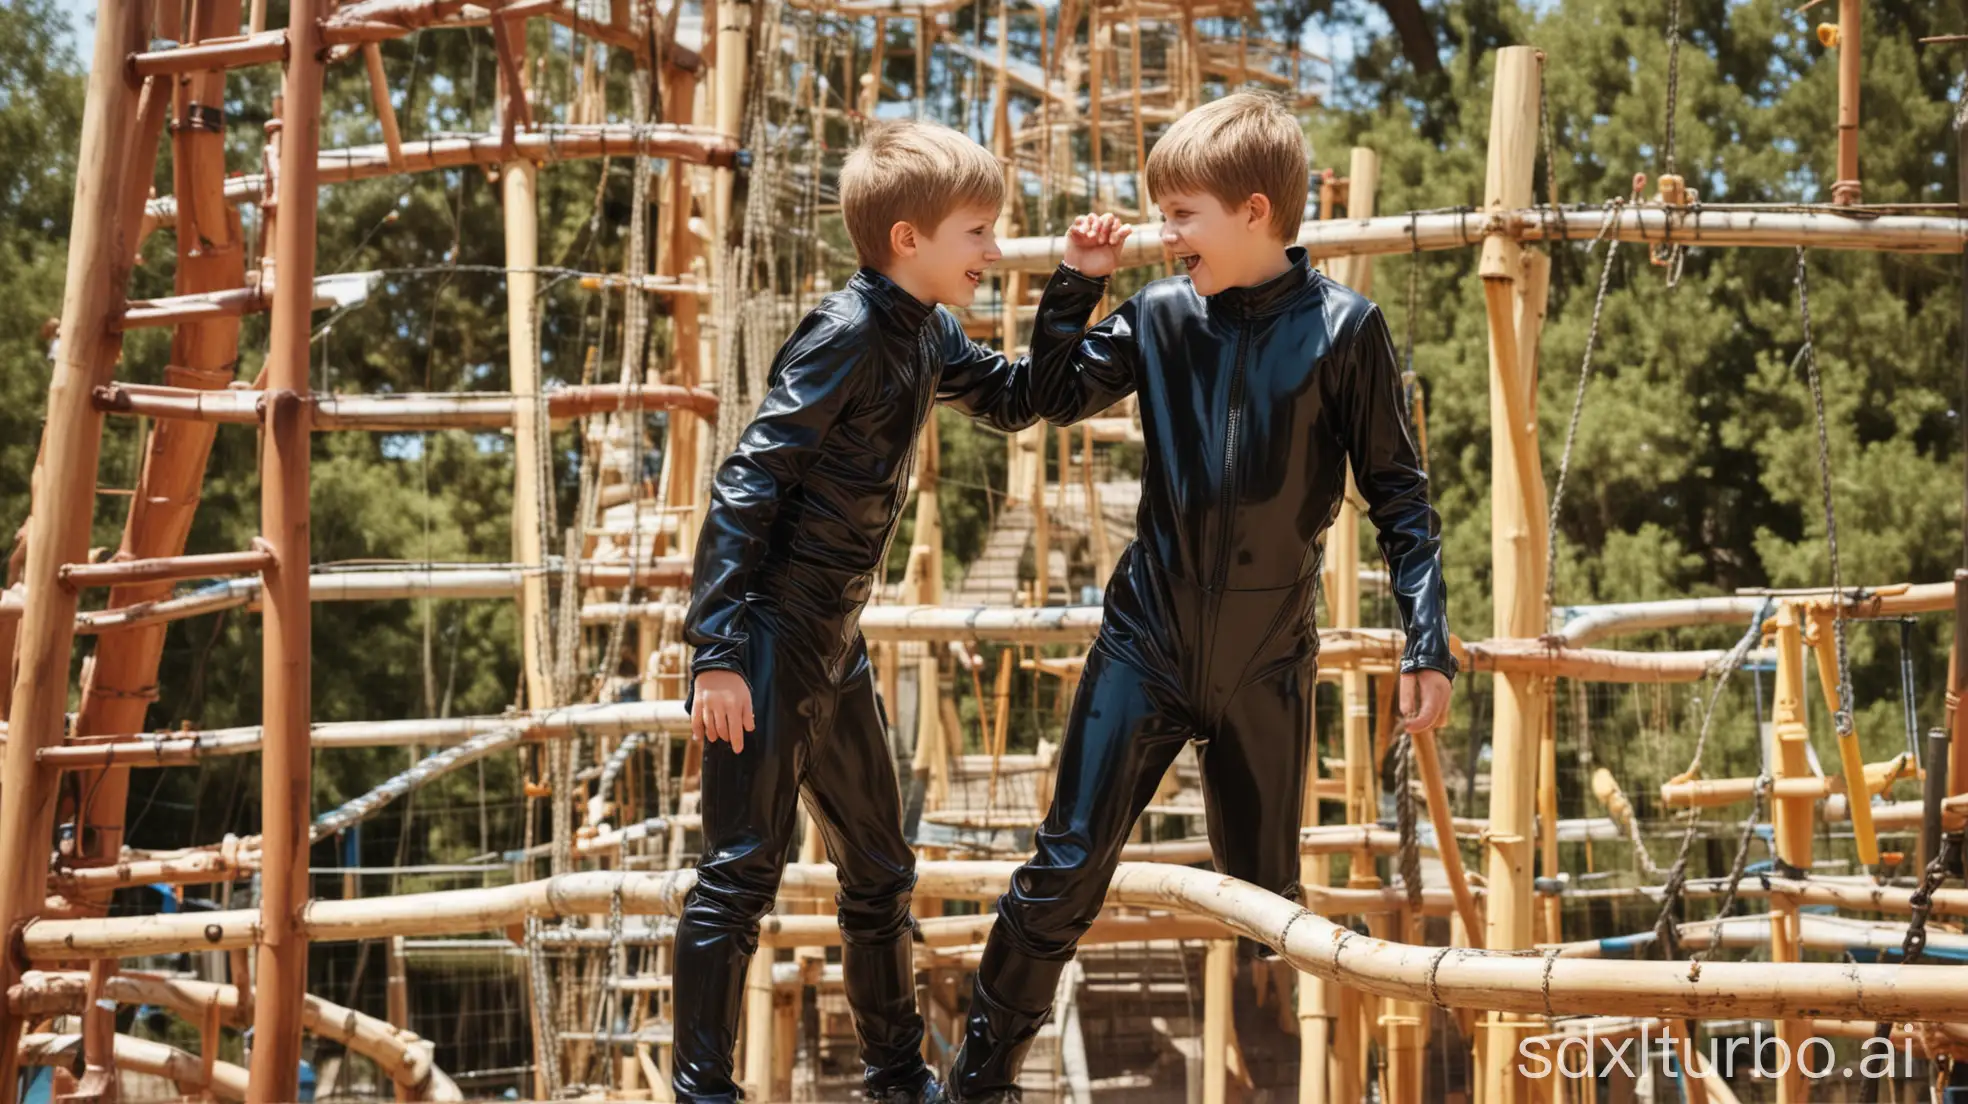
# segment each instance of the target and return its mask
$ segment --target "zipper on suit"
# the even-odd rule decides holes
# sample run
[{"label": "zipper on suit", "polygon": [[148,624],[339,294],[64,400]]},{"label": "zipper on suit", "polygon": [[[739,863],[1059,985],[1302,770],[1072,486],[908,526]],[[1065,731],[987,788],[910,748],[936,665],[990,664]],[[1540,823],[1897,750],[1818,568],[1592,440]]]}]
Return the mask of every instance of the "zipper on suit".
[{"label": "zipper on suit", "polygon": [[[877,563],[878,578],[885,577],[887,561],[900,520],[900,514],[907,501],[909,479],[913,478],[913,469],[926,417],[933,413],[936,392],[940,382],[940,366],[935,363],[934,346],[926,340],[926,330],[918,333],[915,344],[915,350],[920,364],[929,366],[931,378],[927,388],[927,402],[920,393],[915,404],[915,427],[898,476],[898,500]],[[940,572],[941,566],[939,562],[931,567]]]},{"label": "zipper on suit", "polygon": [[1218,505],[1221,526],[1217,542],[1217,560],[1208,591],[1208,614],[1205,630],[1207,639],[1200,676],[1202,693],[1208,694],[1216,655],[1224,588],[1227,582],[1228,566],[1234,523],[1235,484],[1239,429],[1243,399],[1245,363],[1250,327],[1242,324],[1238,329],[1237,348],[1233,364],[1226,424],[1224,463]]},{"label": "zipper on suit", "polygon": [[1218,561],[1214,575],[1216,587],[1220,590],[1227,581],[1228,565],[1234,525],[1236,462],[1239,442],[1238,437],[1243,401],[1245,362],[1249,342],[1250,326],[1240,326],[1230,386],[1229,407],[1227,414],[1224,467],[1219,502],[1221,530],[1218,545]]}]

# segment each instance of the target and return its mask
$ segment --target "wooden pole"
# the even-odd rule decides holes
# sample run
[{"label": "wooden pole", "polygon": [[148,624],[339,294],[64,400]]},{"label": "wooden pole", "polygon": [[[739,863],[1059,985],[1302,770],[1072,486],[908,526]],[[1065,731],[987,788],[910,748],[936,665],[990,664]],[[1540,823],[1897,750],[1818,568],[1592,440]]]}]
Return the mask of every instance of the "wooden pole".
[{"label": "wooden pole", "polygon": [[[1537,817],[1539,859],[1544,877],[1555,878],[1559,873],[1556,729],[1556,702],[1551,680],[1543,680],[1541,697],[1545,711],[1538,738]],[[1560,942],[1563,937],[1561,929],[1562,903],[1557,893],[1538,896],[1540,942]]]},{"label": "wooden pole", "polygon": [[[137,213],[127,201],[134,184],[148,185],[155,155],[155,131],[149,149],[141,147],[143,101],[154,100],[153,114],[163,107],[164,83],[148,82],[142,92],[124,77],[123,59],[146,45],[148,4],[100,0],[83,119],[63,307],[41,454],[35,467],[22,580],[27,585],[26,606],[17,634],[7,743],[0,784],[0,932],[33,917],[42,907],[56,793],[54,774],[37,764],[37,751],[63,742],[77,596],[58,584],[61,565],[86,559],[101,441],[101,418],[89,398],[93,386],[108,380],[122,348],[113,323],[122,308],[133,260]],[[16,1100],[19,1062],[16,1045],[23,1023],[8,1009],[0,1009],[0,1104]],[[18,963],[10,954],[0,966],[0,988],[18,979]]]},{"label": "wooden pole", "polygon": [[[1334,985],[1326,979],[1307,974],[1296,975],[1300,1050],[1299,1099],[1303,1104],[1328,1104],[1334,1098],[1329,1091],[1330,1068],[1333,1058]],[[1304,828],[1319,825],[1320,811],[1317,789],[1320,774],[1316,719],[1304,737],[1311,743],[1301,817]],[[1326,855],[1300,854],[1300,880],[1309,898],[1330,884],[1330,860]]]},{"label": "wooden pole", "polygon": [[929,549],[920,578],[919,601],[926,605],[941,605],[944,597],[943,568],[943,538],[940,511],[940,440],[935,412],[933,411],[920,437],[916,470],[917,502],[913,545]]},{"label": "wooden pole", "polygon": [[1088,5],[1088,46],[1089,132],[1091,169],[1094,183],[1089,203],[1096,210],[1104,208],[1107,204],[1103,158],[1102,102],[1105,89],[1105,51],[1101,39],[1103,26],[1098,2]]},{"label": "wooden pole", "polygon": [[[542,530],[542,429],[537,398],[541,391],[536,310],[538,241],[537,222],[537,165],[522,159],[505,163],[501,173],[505,243],[510,388],[514,394],[513,425],[515,476],[511,526],[514,561],[528,569],[545,564]],[[550,665],[547,576],[530,570],[522,579],[518,606],[526,700],[530,708],[550,708],[557,704]]]},{"label": "wooden pole", "polygon": [[[1949,668],[1948,699],[1956,704],[1949,709],[1946,719],[1950,739],[1946,791],[1949,796],[1968,792],[1968,570],[1957,569],[1953,582],[1953,592],[1955,616]],[[1968,167],[1963,167],[1964,178],[1968,178]],[[1964,289],[1968,289],[1968,279],[1964,279]],[[1964,297],[1968,299],[1968,290],[1964,290]],[[1962,133],[1968,136],[1968,127]],[[1963,320],[1968,325],[1968,315]]]},{"label": "wooden pole", "polygon": [[[243,286],[246,253],[238,213],[224,202],[224,134],[206,127],[188,126],[172,130],[174,189],[182,201],[176,247],[175,291],[185,295]],[[123,562],[175,557],[184,551],[215,429],[195,422],[159,421],[151,429],[143,451],[143,464],[115,560]],[[159,623],[100,639],[84,677],[73,742],[91,743],[95,737],[143,730],[168,627]],[[181,326],[174,335],[166,381],[185,390],[222,388],[231,382],[238,353],[238,320],[226,319]],[[78,790],[85,795],[82,865],[117,864],[123,848],[129,781],[127,769],[112,769],[78,778]],[[192,74],[175,83],[173,109],[177,118],[190,117],[193,104],[222,104],[226,74],[216,71]],[[186,41],[198,41],[238,30],[239,0],[213,0],[195,7]],[[116,585],[109,594],[106,609],[131,609],[171,598],[169,582]],[[87,913],[106,914],[111,894],[106,891],[81,895]],[[11,672],[0,667],[0,681]]]},{"label": "wooden pole", "polygon": [[761,1101],[770,1101],[774,1067],[774,1000],[773,965],[776,948],[770,943],[762,942],[752,957],[745,976],[744,1080],[748,1096]]},{"label": "wooden pole", "polygon": [[[671,416],[671,444],[665,451],[666,501],[674,508],[690,507],[687,524],[676,535],[677,550],[693,550],[706,505],[697,499],[702,469],[721,458],[709,456],[711,435],[701,418]],[[658,257],[658,274],[677,279],[689,272],[698,248],[697,237],[690,225],[692,206],[691,174],[695,171],[679,160],[670,160],[666,183],[667,193],[661,214],[665,230]],[[687,387],[702,386],[701,304],[697,296],[676,296],[670,302],[673,361],[677,384]],[[698,77],[692,71],[673,66],[666,69],[663,103],[666,122],[684,126],[691,122]]]},{"label": "wooden pole", "polygon": [[[1809,740],[1804,693],[1804,649],[1800,610],[1792,603],[1779,605],[1776,617],[1777,668],[1773,700],[1771,761],[1777,780],[1811,776],[1807,749]],[[1771,801],[1774,841],[1780,861],[1807,872],[1811,864],[1814,802],[1808,798],[1777,797]],[[1773,899],[1770,961],[1795,963],[1801,960],[1798,904],[1793,900],[1779,898]],[[1794,1061],[1778,1080],[1778,1104],[1800,1104],[1807,1099],[1803,1078]],[[1808,1024],[1796,1018],[1778,1021],[1778,1036],[1788,1054],[1798,1055],[1808,1035]]]},{"label": "wooden pole", "polygon": [[1467,929],[1470,945],[1479,948],[1484,945],[1484,924],[1465,874],[1453,826],[1452,812],[1443,778],[1434,731],[1410,732],[1414,747],[1417,769],[1423,780],[1431,821],[1438,839],[1438,853],[1456,903],[1457,913]]},{"label": "wooden pole", "polygon": [[[402,1033],[409,1033],[411,1029],[407,979],[407,965],[404,953],[404,939],[398,935],[387,940],[387,966],[386,1019],[391,1027]],[[395,1084],[397,1100],[415,1099],[406,1086],[399,1082]]]},{"label": "wooden pole", "polygon": [[382,133],[392,169],[402,171],[405,164],[398,125],[386,80],[379,43],[367,42],[362,48],[373,104]]},{"label": "wooden pole", "polygon": [[1227,1104],[1229,1042],[1232,1007],[1232,986],[1235,970],[1235,941],[1226,939],[1209,940],[1204,966],[1203,1085],[1203,1104]]},{"label": "wooden pole", "polygon": [[[1856,729],[1836,735],[1842,775],[1847,793],[1854,797],[1848,806],[1858,858],[1865,866],[1876,866],[1880,860],[1878,837],[1873,821],[1864,761]],[[1828,715],[1835,717],[1841,708],[1836,642],[1835,614],[1829,608],[1813,607],[1809,612],[1807,642],[1815,657],[1819,685]]]},{"label": "wooden pole", "polygon": [[1139,216],[1145,220],[1148,216],[1151,204],[1145,169],[1146,156],[1142,102],[1142,60],[1141,39],[1142,29],[1139,0],[1128,0],[1131,63],[1130,67],[1132,123],[1134,130],[1135,166],[1137,181],[1137,205]]},{"label": "wooden pole", "polygon": [[[1480,265],[1489,322],[1492,461],[1492,537],[1495,625],[1498,635],[1534,637],[1544,630],[1545,500],[1534,420],[1536,320],[1542,317],[1544,287],[1514,238],[1494,233],[1484,239]],[[1486,871],[1489,890],[1486,945],[1500,951],[1532,945],[1532,836],[1539,725],[1544,713],[1540,683],[1531,678],[1501,673],[1496,677],[1489,847]],[[1485,208],[1504,211],[1529,204],[1538,115],[1537,51],[1527,46],[1498,50],[1485,186]],[[1483,1063],[1484,1104],[1516,1104],[1523,1084],[1517,1073],[1516,1042],[1533,1022],[1495,1012],[1490,1022]],[[1526,315],[1525,303],[1535,301],[1535,310]]]},{"label": "wooden pole", "polygon": [[[742,122],[743,96],[748,66],[748,35],[752,20],[751,0],[718,0],[716,5],[717,57],[715,71],[714,125],[720,134],[735,142],[739,138]],[[717,169],[714,178],[714,196],[713,249],[720,252],[731,223],[732,194],[735,183],[735,172],[731,167]],[[733,335],[719,334],[719,342],[733,340]]]},{"label": "wooden pole", "polygon": [[1862,12],[1860,0],[1839,0],[1838,39],[1838,123],[1837,177],[1832,188],[1834,204],[1851,205],[1860,202],[1862,192],[1858,152],[1861,63],[1861,34]]},{"label": "wooden pole", "polygon": [[261,520],[263,536],[275,552],[276,566],[264,573],[263,602],[262,902],[249,1104],[293,1100],[298,1094],[302,1004],[307,979],[307,943],[301,917],[309,898],[308,862],[311,783],[311,712],[309,556],[310,333],[316,238],[317,172],[325,49],[320,42],[321,0],[291,0],[288,34],[294,45],[286,67],[277,192],[280,210],[273,253],[279,267],[273,298],[266,378],[266,411],[261,462]]}]

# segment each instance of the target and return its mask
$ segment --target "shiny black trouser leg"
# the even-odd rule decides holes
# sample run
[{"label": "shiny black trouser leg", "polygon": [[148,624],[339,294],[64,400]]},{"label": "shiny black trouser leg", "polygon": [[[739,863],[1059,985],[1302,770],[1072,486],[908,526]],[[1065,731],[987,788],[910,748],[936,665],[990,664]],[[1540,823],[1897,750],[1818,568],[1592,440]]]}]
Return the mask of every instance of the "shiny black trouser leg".
[{"label": "shiny black trouser leg", "polygon": [[[1058,976],[1100,910],[1127,836],[1185,742],[1197,737],[1196,716],[1173,681],[1096,646],[1089,655],[1061,751],[1052,807],[1037,834],[1035,856],[1015,873],[980,964],[964,1044],[948,1084],[955,1100],[976,1100],[1012,1087],[1029,1044],[1048,1016]],[[1238,688],[1203,745],[1200,758],[1212,848],[1218,869],[1289,897],[1298,895],[1298,832],[1309,741],[1309,667],[1286,662]]]},{"label": "shiny black trouser leg", "polygon": [[762,626],[754,633],[747,657],[756,724],[741,754],[722,741],[706,745],[703,770],[704,847],[696,885],[685,904],[676,939],[675,1000],[678,1015],[673,1082],[679,1102],[731,1102],[740,1098],[731,1072],[746,968],[757,947],[758,921],[771,909],[793,840],[798,802],[803,796],[841,878],[837,901],[844,940],[844,974],[872,1090],[919,1083],[927,1076],[920,1055],[923,1028],[915,997],[910,906],[915,857],[901,834],[898,786],[864,648],[858,642],[839,685],[827,680],[810,647],[798,641],[778,641]]}]

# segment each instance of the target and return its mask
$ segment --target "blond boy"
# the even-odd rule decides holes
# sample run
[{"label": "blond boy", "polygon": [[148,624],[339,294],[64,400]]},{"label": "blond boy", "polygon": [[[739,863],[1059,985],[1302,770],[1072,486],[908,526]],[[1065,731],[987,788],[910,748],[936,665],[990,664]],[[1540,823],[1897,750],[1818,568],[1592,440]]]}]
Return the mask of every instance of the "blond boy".
[{"label": "blond boy", "polygon": [[[1049,1012],[1059,975],[1101,907],[1124,841],[1182,746],[1197,743],[1216,868],[1276,893],[1297,897],[1298,835],[1318,640],[1311,621],[1322,534],[1336,513],[1350,466],[1376,526],[1407,636],[1399,693],[1405,721],[1418,730],[1440,724],[1456,665],[1449,651],[1436,515],[1409,434],[1387,327],[1373,303],[1314,272],[1295,241],[1308,189],[1307,149],[1295,118],[1271,98],[1237,93],[1185,115],[1156,146],[1146,167],[1148,186],[1165,219],[1160,238],[1187,273],[1155,282],[1040,365],[1046,420],[1064,424],[1138,394],[1147,450],[1136,540],[1123,555],[1108,586],[1102,629],[1088,656],[1061,750],[1053,804],[1037,835],[1036,856],[1015,873],[980,964],[961,1050],[947,1084],[952,1101],[1016,1101],[1018,1067]],[[1082,218],[1075,231],[1102,241],[1053,276],[1040,311],[1097,298],[1119,258],[1112,216]]]},{"label": "blond boy", "polygon": [[[967,305],[999,254],[992,229],[1003,202],[1001,169],[991,155],[955,131],[929,123],[893,123],[874,126],[844,165],[839,185],[846,224],[863,265],[844,289],[823,299],[782,346],[769,373],[770,389],[734,451],[719,467],[697,552],[685,636],[694,649],[691,713],[694,734],[703,741],[703,854],[676,933],[674,1085],[678,1101],[731,1102],[742,1097],[730,1074],[744,976],[794,837],[798,803],[803,799],[839,873],[844,983],[860,1041],[868,1099],[886,1102],[940,1101],[941,1089],[921,1058],[923,1026],[915,998],[910,903],[915,859],[901,832],[898,786],[858,618],[880,577],[908,489],[916,439],[939,401],[1008,431],[1038,420],[1030,367],[973,344],[944,304]],[[1097,291],[1059,299],[1050,309],[1078,313],[1057,330],[1069,341],[1099,299]]]}]

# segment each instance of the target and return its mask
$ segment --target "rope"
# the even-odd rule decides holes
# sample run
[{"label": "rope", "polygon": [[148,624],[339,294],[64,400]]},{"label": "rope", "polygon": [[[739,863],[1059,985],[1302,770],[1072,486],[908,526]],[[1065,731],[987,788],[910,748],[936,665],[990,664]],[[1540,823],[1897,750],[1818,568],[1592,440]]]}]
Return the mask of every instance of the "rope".
[{"label": "rope", "polygon": [[1798,290],[1803,341],[1801,353],[1806,365],[1814,407],[1818,444],[1818,456],[1832,586],[1836,599],[1834,607],[1834,630],[1837,665],[1839,707],[1834,714],[1835,729],[1841,738],[1853,732],[1853,692],[1848,651],[1845,610],[1846,596],[1843,590],[1833,497],[1828,435],[1820,374],[1812,335],[1808,293],[1808,273],[1804,247],[1797,247],[1795,283]]},{"label": "rope", "polygon": [[[1417,822],[1417,809],[1412,786],[1413,748],[1411,735],[1404,730],[1398,735],[1390,752],[1395,764],[1395,796],[1396,822],[1399,839],[1399,871],[1405,891],[1411,925],[1419,923],[1423,913],[1423,892]],[[1456,847],[1454,840],[1437,840],[1438,847]]]},{"label": "rope", "polygon": [[[1553,609],[1559,542],[1559,519],[1585,397],[1591,374],[1603,309],[1609,285],[1610,275],[1620,242],[1615,238],[1609,242],[1599,281],[1573,404],[1547,519],[1548,540],[1545,591],[1545,609]],[[1625,200],[1613,199],[1604,204],[1608,216],[1602,220],[1599,233],[1588,247],[1588,256],[1616,223]]]}]

